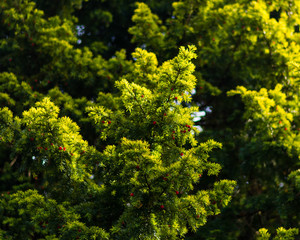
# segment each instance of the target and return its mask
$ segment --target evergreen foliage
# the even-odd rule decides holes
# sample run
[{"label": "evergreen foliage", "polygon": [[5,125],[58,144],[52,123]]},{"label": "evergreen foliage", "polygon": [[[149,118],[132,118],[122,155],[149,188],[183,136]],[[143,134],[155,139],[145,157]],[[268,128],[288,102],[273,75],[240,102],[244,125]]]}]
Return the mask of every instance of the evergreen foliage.
[{"label": "evergreen foliage", "polygon": [[60,1],[2,0],[0,4],[0,239],[7,239],[262,239],[299,239],[300,211],[300,179],[299,50],[300,1],[296,0],[285,1],[275,0],[228,0],[131,1],[79,0]]},{"label": "evergreen foliage", "polygon": [[[206,222],[207,216],[220,213],[220,208],[228,204],[235,184],[233,181],[223,180],[216,182],[211,190],[196,190],[195,185],[200,181],[202,174],[218,175],[221,166],[217,163],[208,161],[208,153],[214,148],[221,146],[213,140],[198,144],[194,137],[196,131],[191,120],[191,113],[197,110],[193,107],[184,107],[179,103],[182,101],[189,102],[191,98],[189,93],[194,87],[196,78],[191,74],[194,68],[190,61],[195,55],[193,46],[188,49],[181,48],[178,56],[157,67],[156,56],[138,48],[133,55],[137,57],[134,67],[141,74],[140,69],[150,69],[143,74],[148,73],[143,86],[123,79],[115,84],[122,94],[117,98],[122,103],[123,107],[115,111],[99,106],[88,108],[89,116],[94,119],[103,140],[113,138],[119,145],[108,145],[104,152],[99,175],[105,186],[123,202],[126,203],[124,211],[113,230],[123,238],[146,239],[155,237],[162,239],[175,239],[177,235],[184,236],[189,228],[195,230]],[[122,223],[127,225],[122,229]]]}]

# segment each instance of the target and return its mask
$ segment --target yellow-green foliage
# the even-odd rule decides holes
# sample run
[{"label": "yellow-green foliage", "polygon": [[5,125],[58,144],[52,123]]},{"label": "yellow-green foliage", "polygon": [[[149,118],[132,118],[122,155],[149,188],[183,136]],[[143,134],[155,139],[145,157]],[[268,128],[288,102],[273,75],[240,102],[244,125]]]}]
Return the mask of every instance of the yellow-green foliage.
[{"label": "yellow-green foliage", "polygon": [[[21,119],[18,117],[13,118],[12,113],[6,108],[2,108],[1,113],[2,129],[1,133],[2,141],[14,144],[14,154],[18,160],[23,162],[24,167],[28,167],[33,174],[37,174],[43,170],[48,165],[53,166],[73,180],[82,181],[90,175],[90,170],[86,167],[82,153],[90,149],[79,133],[79,126],[67,117],[58,118],[59,108],[52,103],[49,98],[45,98],[43,101],[35,103],[36,107],[32,107],[28,111],[24,111]],[[28,149],[25,153],[23,149]],[[11,140],[15,138],[13,143]]]},{"label": "yellow-green foliage", "polygon": [[[115,53],[116,57],[106,60],[100,55],[94,54],[88,47],[76,48],[77,40],[75,28],[75,20],[72,18],[62,18],[58,16],[54,16],[46,18],[44,12],[36,8],[36,3],[29,1],[9,1],[0,2],[1,14],[5,26],[4,30],[8,32],[7,37],[0,37],[0,47],[6,50],[3,55],[6,67],[13,73],[18,76],[22,76],[24,81],[30,84],[33,90],[37,90],[44,93],[54,85],[58,85],[62,89],[68,89],[69,93],[79,96],[86,96],[97,95],[99,90],[110,89],[113,85],[112,79],[118,79],[121,73],[130,69],[131,61],[126,60],[125,50],[121,50]],[[80,87],[75,87],[74,82],[80,85]]]},{"label": "yellow-green foliage", "polygon": [[[229,202],[235,185],[235,181],[223,180],[215,183],[210,190],[195,190],[195,185],[199,183],[203,174],[212,175],[218,175],[221,167],[218,163],[209,161],[209,153],[215,148],[220,148],[221,144],[212,140],[199,144],[195,138],[197,131],[191,119],[191,114],[199,109],[195,107],[182,105],[183,101],[186,105],[191,99],[190,93],[195,86],[196,80],[192,74],[195,68],[190,59],[195,58],[195,47],[191,46],[187,48],[180,48],[178,56],[158,66],[155,55],[139,49],[132,55],[136,58],[133,72],[126,75],[126,79],[117,82],[116,86],[122,94],[115,101],[122,101],[123,107],[116,110],[108,105],[104,107],[100,105],[87,108],[90,117],[101,132],[102,139],[110,141],[114,139],[115,144],[107,146],[102,156],[101,169],[102,178],[105,186],[110,190],[113,196],[117,195],[121,198],[124,205],[124,211],[118,220],[118,224],[113,227],[113,233],[122,237],[130,236],[134,238],[147,239],[153,239],[155,235],[163,239],[176,239],[176,236],[184,236],[189,228],[195,230],[205,224],[208,216],[220,213],[220,208],[226,206]],[[108,99],[112,99],[111,95],[101,95],[101,99]],[[122,227],[126,221],[126,228]]]},{"label": "yellow-green foliage", "polygon": [[255,128],[256,135],[263,140],[272,142],[276,138],[276,144],[279,143],[283,145],[290,152],[295,151],[299,158],[300,155],[300,136],[299,129],[296,128],[296,123],[294,120],[299,121],[299,104],[296,103],[299,102],[297,94],[291,95],[287,100],[287,94],[282,91],[283,85],[277,85],[274,90],[268,90],[264,88],[259,91],[254,91],[248,90],[244,87],[240,86],[235,90],[228,92],[229,96],[236,94],[240,94],[246,106],[246,110],[243,117],[247,120],[246,127],[249,128]]},{"label": "yellow-green foliage", "polygon": [[133,34],[132,42],[142,42],[149,41],[150,46],[154,47],[153,46],[162,44],[162,40],[164,36],[165,27],[161,26],[161,21],[157,15],[153,14],[148,6],[144,3],[136,3],[137,7],[132,18],[132,20],[135,24],[136,25],[128,29],[129,33]]},{"label": "yellow-green foliage", "polygon": [[[287,229],[283,229],[285,228],[281,227],[277,229],[277,233],[275,237],[272,239],[277,240],[294,240],[296,235],[298,234],[299,230],[295,228]],[[259,235],[257,238],[257,240],[269,240],[271,236],[271,235],[266,228],[262,228],[260,229],[259,230]]]},{"label": "yellow-green foliage", "polygon": [[[299,117],[299,19],[300,0],[262,0],[189,0],[145,1],[134,5],[131,0],[106,1],[60,0],[52,1],[6,0],[0,2],[0,222],[0,239],[182,239],[187,235],[193,239],[235,239],[254,238],[255,230],[263,226],[273,233],[280,226],[274,239],[296,239],[297,230],[286,228],[299,226],[299,191],[300,187],[299,158],[300,154]],[[269,239],[272,235],[265,229],[261,229],[259,239]],[[191,117],[200,111],[202,116],[196,120]]]},{"label": "yellow-green foliage", "polygon": [[35,236],[45,237],[45,239],[74,239],[78,238],[87,239],[109,239],[109,235],[102,229],[96,226],[90,227],[86,226],[84,223],[80,222],[80,216],[76,214],[75,210],[66,203],[64,204],[58,204],[54,199],[48,199],[41,195],[35,190],[29,190],[21,193],[21,191],[11,195],[7,194],[1,196],[0,203],[1,206],[0,211],[0,220],[2,224],[9,226],[8,230],[0,229],[0,237],[3,239],[29,239]]},{"label": "yellow-green foliage", "polygon": [[[12,109],[16,111],[17,113],[21,113],[25,107],[27,107],[33,104],[35,100],[36,99],[34,94],[38,94],[32,91],[29,84],[23,81],[21,82],[20,83],[14,73],[3,72],[1,73],[0,74],[0,103],[2,106],[8,106]],[[19,102],[19,99],[22,99],[22,103]]]},{"label": "yellow-green foliage", "polygon": [[[225,86],[246,85],[257,90],[262,87],[273,88],[277,83],[281,83],[291,76],[291,68],[287,66],[289,62],[299,62],[299,32],[295,31],[294,25],[299,24],[299,1],[293,1],[289,3],[282,1],[223,1],[217,0],[209,1],[181,0],[172,3],[173,10],[172,15],[163,22],[143,3],[138,4],[133,17],[134,26],[129,31],[133,36],[134,41],[149,50],[155,50],[160,59],[165,59],[173,55],[176,50],[182,45],[193,44],[197,47],[198,58],[195,62],[199,68],[197,74],[199,85],[203,88],[202,92],[209,92],[213,95],[219,95]],[[155,27],[150,26],[156,41],[148,35],[149,26],[146,26],[146,17]],[[271,11],[275,14],[277,18],[270,18]]]}]

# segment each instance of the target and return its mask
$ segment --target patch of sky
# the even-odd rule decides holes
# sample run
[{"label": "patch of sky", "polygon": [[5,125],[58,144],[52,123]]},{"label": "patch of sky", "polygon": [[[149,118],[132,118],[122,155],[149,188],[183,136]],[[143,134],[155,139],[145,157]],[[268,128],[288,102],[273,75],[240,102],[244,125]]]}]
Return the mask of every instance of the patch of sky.
[{"label": "patch of sky", "polygon": [[42,164],[45,165],[47,164],[48,160],[47,158],[42,158]]},{"label": "patch of sky", "polygon": [[77,36],[80,36],[84,35],[85,31],[85,26],[83,25],[78,25],[76,26]]},{"label": "patch of sky", "polygon": [[191,114],[191,118],[192,117],[194,122],[200,121],[202,119],[200,118],[206,115],[206,112],[204,111],[200,111],[198,112],[194,112]]}]

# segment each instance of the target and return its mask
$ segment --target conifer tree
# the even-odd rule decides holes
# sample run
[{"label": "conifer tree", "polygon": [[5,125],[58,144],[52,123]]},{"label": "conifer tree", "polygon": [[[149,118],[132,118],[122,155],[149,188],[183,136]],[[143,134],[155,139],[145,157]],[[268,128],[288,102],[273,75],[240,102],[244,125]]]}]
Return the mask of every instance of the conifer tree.
[{"label": "conifer tree", "polygon": [[[79,128],[70,118],[58,116],[59,109],[47,97],[22,113],[22,117],[14,116],[7,106],[1,109],[1,143],[10,153],[11,162],[2,168],[4,173],[12,167],[18,168],[20,173],[19,181],[30,181],[25,185],[9,190],[1,202],[2,214],[1,233],[4,238],[13,238],[25,235],[29,238],[45,237],[47,239],[56,239],[79,238],[88,239],[92,236],[98,239],[107,238],[110,230],[112,238],[133,239],[175,239],[186,234],[189,229],[195,230],[206,223],[208,215],[220,214],[220,209],[229,203],[235,183],[229,180],[216,181],[211,189],[195,191],[195,187],[203,175],[215,176],[220,172],[220,166],[217,162],[208,160],[210,150],[222,145],[212,140],[198,144],[194,137],[198,133],[191,120],[191,113],[198,110],[194,107],[182,107],[182,102],[190,103],[191,97],[190,93],[194,87],[196,79],[192,74],[194,67],[190,60],[196,57],[193,47],[180,49],[178,56],[158,67],[155,55],[139,49],[134,53],[136,60],[133,72],[127,75],[127,79],[137,79],[136,83],[123,79],[115,84],[121,93],[119,97],[114,97],[117,102],[116,109],[97,105],[88,108],[89,115],[96,123],[102,139],[115,144],[105,146],[104,152],[100,152],[86,143],[79,134]],[[24,225],[20,231],[16,229],[18,219],[23,219]],[[135,74],[141,74],[147,76],[139,80]]]},{"label": "conifer tree", "polygon": [[[216,152],[216,157],[220,159],[224,170],[221,174],[225,177],[232,177],[238,181],[239,192],[231,206],[224,214],[222,219],[217,218],[199,230],[199,234],[195,238],[233,239],[237,237],[253,239],[259,227],[271,227],[273,233],[277,227],[283,226],[288,228],[299,225],[299,217],[294,216],[290,218],[277,213],[278,206],[287,205],[291,210],[294,205],[288,204],[284,198],[278,198],[279,187],[274,186],[274,182],[286,183],[287,175],[297,168],[299,152],[290,153],[282,144],[282,140],[276,138],[269,142],[257,140],[257,134],[261,131],[259,126],[254,127],[259,121],[251,122],[251,128],[243,128],[251,119],[249,115],[244,115],[245,110],[242,103],[238,97],[227,96],[227,92],[239,86],[258,91],[262,88],[270,91],[276,87],[278,83],[283,86],[279,91],[287,94],[287,99],[291,98],[290,104],[298,105],[298,98],[292,98],[292,95],[299,96],[299,73],[294,71],[294,65],[299,63],[298,53],[299,49],[299,7],[297,1],[285,2],[273,1],[182,1],[173,2],[173,15],[163,22],[145,3],[138,3],[132,20],[135,24],[128,30],[133,36],[132,41],[138,45],[156,52],[159,59],[171,56],[179,45],[193,43],[197,46],[198,59],[194,61],[196,68],[195,76],[198,80],[195,94],[192,98],[206,114],[199,123],[204,130],[201,137],[213,138],[223,143],[223,153]],[[289,115],[295,115],[291,125],[279,129],[289,132],[292,125],[293,135],[297,136],[299,127],[298,116],[298,110],[287,107],[283,110]],[[258,99],[259,107],[255,105],[254,112],[265,104],[262,99]],[[283,172],[279,166],[281,162],[284,167],[284,175],[277,176]],[[290,138],[286,134],[285,140],[286,144],[291,143]],[[294,219],[289,222],[285,219]],[[273,147],[277,144],[278,148]]]},{"label": "conifer tree", "polygon": [[[275,0],[201,1],[194,0],[164,1],[122,1],[74,0],[70,1],[18,0],[0,0],[0,214],[0,239],[7,239],[204,239],[297,239],[299,224],[299,178],[299,4],[298,0],[284,1]],[[204,117],[191,118],[200,111]]]},{"label": "conifer tree", "polygon": [[95,121],[101,133],[101,138],[107,140],[113,139],[119,145],[108,145],[104,152],[100,175],[105,186],[124,203],[126,203],[124,211],[113,230],[123,238],[146,239],[155,237],[161,239],[175,239],[186,234],[189,228],[195,230],[206,222],[207,216],[220,213],[220,208],[228,204],[234,185],[234,181],[224,180],[218,181],[213,185],[212,189],[195,191],[195,186],[201,179],[202,175],[217,176],[221,166],[216,162],[208,160],[208,153],[214,148],[221,146],[212,140],[198,144],[194,137],[197,131],[194,127],[190,117],[192,112],[197,111],[196,107],[182,107],[181,102],[189,103],[191,99],[190,93],[194,87],[196,79],[192,74],[194,67],[190,60],[195,57],[193,46],[187,49],[181,48],[178,56],[171,60],[164,62],[161,66],[157,66],[156,55],[138,48],[133,54],[136,59],[133,72],[125,77],[136,80],[130,83],[126,78],[116,83],[117,88],[122,92],[118,100],[123,107],[115,110],[109,107],[98,106],[89,108],[89,114]]}]

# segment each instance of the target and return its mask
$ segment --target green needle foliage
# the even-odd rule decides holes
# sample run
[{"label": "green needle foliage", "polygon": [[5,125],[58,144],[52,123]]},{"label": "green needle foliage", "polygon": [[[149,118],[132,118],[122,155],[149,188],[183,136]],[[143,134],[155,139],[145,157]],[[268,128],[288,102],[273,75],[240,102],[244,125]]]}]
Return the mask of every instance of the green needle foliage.
[{"label": "green needle foliage", "polygon": [[109,235],[99,228],[94,226],[92,227],[88,227],[83,223],[79,221],[79,215],[71,208],[66,204],[58,204],[54,199],[47,199],[39,194],[34,190],[30,190],[23,192],[20,191],[14,194],[1,196],[1,217],[2,227],[0,230],[0,237],[3,239],[50,239],[54,240],[63,239],[109,239]]},{"label": "green needle foliage", "polygon": [[[153,239],[158,237],[162,239],[175,239],[179,236],[183,237],[190,229],[195,230],[206,223],[208,216],[220,213],[220,208],[228,205],[235,185],[235,181],[225,180],[216,181],[211,189],[203,190],[194,189],[205,173],[209,176],[218,175],[221,168],[219,164],[208,160],[212,148],[220,148],[222,145],[212,140],[199,144],[194,136],[198,133],[191,120],[191,112],[198,111],[196,107],[182,106],[182,102],[189,103],[191,99],[190,93],[195,85],[196,79],[192,74],[194,67],[190,60],[195,57],[195,47],[181,48],[177,57],[158,66],[154,54],[138,49],[133,55],[137,57],[134,68],[146,69],[147,79],[142,80],[143,86],[123,79],[115,84],[121,93],[115,100],[120,102],[117,110],[106,108],[98,105],[87,108],[90,118],[95,121],[102,139],[112,141],[115,145],[107,145],[102,153],[91,147],[84,141],[79,133],[79,127],[69,117],[58,117],[59,109],[47,97],[22,113],[22,117],[15,116],[7,107],[1,108],[1,143],[10,151],[11,165],[19,169],[21,175],[33,178],[35,187],[40,193],[29,190],[25,192],[21,191],[11,195],[6,194],[1,206],[3,210],[2,231],[3,236],[12,237],[21,236],[28,228],[32,229],[27,235],[35,237],[42,236],[52,239],[72,238],[79,234],[73,229],[80,228],[80,238],[88,240],[91,233],[97,239],[102,239],[108,235],[97,226],[105,216],[100,212],[87,210],[103,203],[101,207],[113,212],[110,227],[104,225],[114,238],[129,239]],[[59,204],[68,205],[67,209],[60,207],[64,215],[70,211],[76,213],[76,218],[57,220],[56,225],[67,225],[62,229],[53,228],[53,218],[57,211],[51,212],[45,216],[44,212],[49,208],[59,208]],[[25,218],[25,226],[21,228],[20,232],[15,234],[18,216]],[[43,224],[42,229],[35,227],[40,220]],[[133,78],[137,71],[127,75],[128,79]],[[86,220],[90,228],[77,220]],[[29,199],[24,202],[19,202],[22,198]],[[31,209],[32,205],[40,210]],[[49,228],[43,222],[49,222]],[[94,198],[95,194],[102,199]],[[15,200],[19,204],[14,206]],[[41,195],[45,193],[47,198]]]},{"label": "green needle foliage", "polygon": [[180,0],[176,1],[86,0],[51,1],[37,0],[2,0],[0,4],[0,239],[210,239],[219,240],[246,239],[297,239],[300,225],[300,175],[299,56],[300,43],[299,39],[300,1],[262,0]]},{"label": "green needle foliage", "polygon": [[[273,233],[277,227],[284,226],[288,228],[299,226],[299,215],[293,210],[299,200],[296,189],[288,176],[299,168],[299,88],[299,73],[297,69],[299,62],[299,1],[286,2],[278,1],[205,1],[183,0],[172,3],[173,10],[172,15],[164,21],[144,3],[138,3],[132,19],[135,25],[128,29],[133,36],[132,41],[145,49],[157,52],[158,60],[170,57],[179,46],[192,43],[197,46],[197,58],[194,62],[196,66],[197,87],[193,100],[206,114],[201,120],[200,124],[203,128],[200,138],[215,139],[223,144],[223,151],[214,153],[214,157],[218,158],[223,167],[222,176],[236,179],[238,183],[238,194],[228,210],[200,229],[193,239],[254,239],[257,229],[264,227],[272,228]],[[237,96],[229,96],[225,93],[237,87],[245,106]]]},{"label": "green needle foliage", "polygon": [[[220,208],[226,206],[230,200],[235,185],[234,181],[222,180],[215,183],[211,190],[196,190],[195,187],[203,174],[212,175],[218,175],[220,168],[219,164],[208,160],[208,153],[214,148],[222,146],[213,140],[198,144],[194,137],[197,131],[194,127],[190,117],[192,112],[196,111],[196,107],[185,107],[180,104],[183,100],[187,103],[191,101],[190,92],[194,87],[196,78],[192,75],[194,67],[190,60],[195,57],[195,47],[181,48],[177,57],[158,66],[155,55],[139,48],[133,55],[137,57],[134,67],[133,75],[141,69],[147,69],[149,83],[143,79],[143,86],[123,79],[115,84],[122,94],[118,98],[124,106],[116,111],[100,106],[88,108],[89,116],[93,118],[101,133],[101,139],[113,138],[119,144],[107,146],[103,154],[103,161],[101,166],[103,177],[103,183],[124,202],[124,211],[118,220],[118,224],[111,230],[122,239],[155,239],[175,239],[179,236],[184,236],[190,228],[195,231],[198,227],[205,224],[208,216],[220,213]],[[127,78],[134,78],[129,74]]]},{"label": "green needle foliage", "polygon": [[[272,239],[277,240],[291,240],[295,239],[294,237],[299,233],[298,229],[292,228],[294,229],[289,229],[287,230],[281,227],[277,229],[277,236],[276,236]],[[259,235],[257,239],[260,240],[269,240],[271,236],[268,232],[268,230],[263,228],[259,230]]]}]

